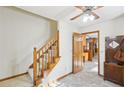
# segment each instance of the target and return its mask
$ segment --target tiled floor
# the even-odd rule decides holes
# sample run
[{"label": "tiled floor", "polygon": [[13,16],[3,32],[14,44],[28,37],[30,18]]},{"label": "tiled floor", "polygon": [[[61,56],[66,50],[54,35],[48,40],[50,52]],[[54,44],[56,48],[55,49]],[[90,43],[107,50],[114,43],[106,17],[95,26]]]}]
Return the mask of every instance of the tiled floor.
[{"label": "tiled floor", "polygon": [[80,72],[79,72],[76,74],[72,74],[64,78],[59,81],[60,85],[60,87],[119,87],[119,85],[113,83],[108,81],[104,81],[103,78],[104,77],[98,76],[98,64],[96,58],[92,61],[94,62],[86,62],[84,65],[84,69]]},{"label": "tiled floor", "polygon": [[21,76],[11,79],[0,82],[0,87],[32,87],[33,85],[32,81],[29,75],[27,74],[22,76]]}]

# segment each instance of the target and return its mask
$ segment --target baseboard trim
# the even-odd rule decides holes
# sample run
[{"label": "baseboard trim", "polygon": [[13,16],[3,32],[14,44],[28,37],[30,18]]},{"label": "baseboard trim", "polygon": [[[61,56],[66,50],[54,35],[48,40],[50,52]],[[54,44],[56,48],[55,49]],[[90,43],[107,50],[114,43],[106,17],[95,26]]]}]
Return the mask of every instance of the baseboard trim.
[{"label": "baseboard trim", "polygon": [[28,72],[24,72],[26,73],[23,73],[15,75],[1,79],[0,78],[0,82],[11,79],[21,76],[26,75],[24,74],[28,74]]},{"label": "baseboard trim", "polygon": [[97,74],[101,77],[103,77],[105,76],[101,74]]},{"label": "baseboard trim", "polygon": [[64,75],[56,79],[58,80],[58,81],[71,74],[73,73],[71,72],[69,73]]},{"label": "baseboard trim", "polygon": [[[73,74],[73,72],[71,72],[69,73],[64,75],[56,79],[59,80],[60,80],[67,76],[71,74]],[[104,77],[104,75],[100,74],[98,74],[99,76]]]}]

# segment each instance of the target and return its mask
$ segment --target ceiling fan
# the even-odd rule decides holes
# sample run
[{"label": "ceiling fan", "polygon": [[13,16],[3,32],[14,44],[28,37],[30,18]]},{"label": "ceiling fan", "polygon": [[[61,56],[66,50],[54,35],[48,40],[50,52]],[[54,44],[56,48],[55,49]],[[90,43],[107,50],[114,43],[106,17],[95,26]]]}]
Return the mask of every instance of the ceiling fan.
[{"label": "ceiling fan", "polygon": [[84,18],[83,19],[84,22],[88,20],[95,20],[99,18],[101,18],[94,12],[93,11],[103,7],[104,6],[75,6],[76,8],[81,10],[82,12],[78,15],[70,19],[70,20],[74,20],[83,15]]}]

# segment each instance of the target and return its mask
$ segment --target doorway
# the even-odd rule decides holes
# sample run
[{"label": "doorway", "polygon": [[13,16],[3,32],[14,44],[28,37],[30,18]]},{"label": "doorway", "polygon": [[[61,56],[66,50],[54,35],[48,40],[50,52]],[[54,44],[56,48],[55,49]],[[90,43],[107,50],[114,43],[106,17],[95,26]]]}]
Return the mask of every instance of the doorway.
[{"label": "doorway", "polygon": [[99,31],[93,31],[93,32],[77,33],[73,33],[73,57],[72,56],[73,60],[72,58],[73,64],[73,71],[71,72],[76,73],[77,73],[83,70],[84,68],[85,70],[85,64],[94,64],[93,62],[95,58],[96,63],[95,61],[96,65],[97,63],[97,70],[96,70],[99,76],[100,74],[100,52],[99,54],[100,50],[99,52],[100,48],[100,36]]}]

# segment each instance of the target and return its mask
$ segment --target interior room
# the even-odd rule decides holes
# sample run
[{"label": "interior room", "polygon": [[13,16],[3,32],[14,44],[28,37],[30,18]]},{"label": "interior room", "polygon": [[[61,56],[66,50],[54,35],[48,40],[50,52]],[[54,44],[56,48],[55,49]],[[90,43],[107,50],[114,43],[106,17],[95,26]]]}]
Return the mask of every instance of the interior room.
[{"label": "interior room", "polygon": [[123,43],[124,35],[124,6],[0,6],[0,43],[1,41],[0,50],[0,87],[120,87],[124,86],[124,47]]},{"label": "interior room", "polygon": [[84,62],[83,60],[85,67],[84,65],[84,70],[86,67],[86,70],[88,70],[92,72],[92,71],[98,73],[99,75],[98,71],[99,73],[98,69],[99,71],[98,67],[99,69],[98,65],[99,67],[99,61],[98,57],[100,57],[98,51],[99,53],[99,43],[98,45],[99,41],[98,43],[99,39],[98,41],[99,37],[98,39],[99,35],[98,37],[98,32],[93,32],[91,33],[83,33],[83,41],[86,40],[86,43],[83,43],[83,51],[85,55],[84,58]]}]

